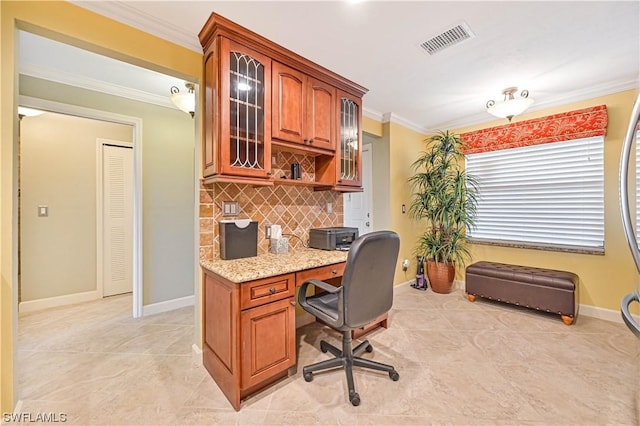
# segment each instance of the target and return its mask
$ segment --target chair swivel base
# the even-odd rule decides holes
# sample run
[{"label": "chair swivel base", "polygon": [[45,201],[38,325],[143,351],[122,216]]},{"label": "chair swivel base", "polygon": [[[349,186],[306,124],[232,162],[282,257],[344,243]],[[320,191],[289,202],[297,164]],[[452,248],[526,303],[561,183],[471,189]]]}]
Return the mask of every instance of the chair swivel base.
[{"label": "chair swivel base", "polygon": [[358,356],[364,351],[368,352],[372,352],[373,348],[367,339],[351,350],[351,338],[350,331],[343,331],[343,349],[341,350],[323,340],[320,343],[320,348],[323,353],[329,352],[333,354],[334,358],[322,361],[303,367],[303,376],[306,382],[311,382],[313,379],[313,372],[339,367],[344,367],[347,379],[349,394],[349,399],[353,406],[359,406],[360,400],[359,394],[355,391],[355,387],[353,377],[353,366],[388,372],[390,378],[394,381],[399,380],[399,375],[393,366],[362,358]]}]

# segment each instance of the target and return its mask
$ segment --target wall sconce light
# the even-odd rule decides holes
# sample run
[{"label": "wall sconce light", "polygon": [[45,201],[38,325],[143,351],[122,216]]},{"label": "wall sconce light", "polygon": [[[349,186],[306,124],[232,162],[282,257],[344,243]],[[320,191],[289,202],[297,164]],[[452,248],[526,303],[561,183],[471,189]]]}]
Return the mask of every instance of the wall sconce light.
[{"label": "wall sconce light", "polygon": [[170,90],[171,96],[170,95],[171,100],[176,107],[181,110],[191,115],[193,119],[195,112],[195,91],[194,93],[195,85],[192,83],[186,81],[185,86],[187,88],[187,92],[181,92],[176,86],[172,86]]},{"label": "wall sconce light", "polygon": [[503,90],[504,99],[502,103],[497,103],[493,100],[489,100],[486,105],[488,113],[500,118],[507,118],[510,122],[514,116],[521,114],[533,104],[534,100],[528,97],[529,93],[528,90],[523,90],[520,94],[520,98],[515,98],[513,94],[517,91],[517,87],[510,87]]}]

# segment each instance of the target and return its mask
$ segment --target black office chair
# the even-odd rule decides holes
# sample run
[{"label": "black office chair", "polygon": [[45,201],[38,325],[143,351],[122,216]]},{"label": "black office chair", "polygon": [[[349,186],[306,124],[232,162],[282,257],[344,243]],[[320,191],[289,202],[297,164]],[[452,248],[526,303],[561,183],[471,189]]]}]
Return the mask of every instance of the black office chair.
[{"label": "black office chair", "polygon": [[[360,404],[359,395],[355,391],[352,369],[353,365],[388,372],[390,378],[396,382],[399,378],[398,372],[392,366],[358,357],[363,351],[372,352],[373,348],[366,339],[352,350],[351,331],[369,323],[390,310],[393,300],[393,282],[399,249],[399,236],[393,231],[380,231],[363,235],[352,243],[347,259],[341,286],[337,287],[321,281],[312,279],[303,283],[299,291],[298,300],[303,309],[343,333],[342,350],[324,341],[319,342],[322,353],[330,352],[336,357],[303,367],[303,377],[308,382],[313,381],[313,372],[336,367],[344,367],[348,385],[350,402],[355,406]],[[307,288],[311,285],[327,292],[316,296],[306,296]]]}]

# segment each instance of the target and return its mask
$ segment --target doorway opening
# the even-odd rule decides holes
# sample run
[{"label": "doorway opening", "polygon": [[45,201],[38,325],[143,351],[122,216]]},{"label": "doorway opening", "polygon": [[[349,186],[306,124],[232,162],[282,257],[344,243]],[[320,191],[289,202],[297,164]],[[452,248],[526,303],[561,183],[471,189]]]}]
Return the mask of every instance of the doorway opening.
[{"label": "doorway opening", "polygon": [[[127,192],[130,196],[130,256],[122,266],[130,268],[131,290],[133,294],[132,317],[142,317],[142,252],[141,172],[142,164],[140,144],[141,136],[141,119],[34,98],[20,97],[20,105],[49,112],[37,117],[26,117],[21,119],[20,189],[19,310],[23,312],[102,298],[104,293],[103,228],[102,212],[103,206],[103,142],[98,138],[122,141],[114,145],[127,146],[131,160],[128,169],[130,174]],[[47,148],[48,156],[38,151],[39,144]],[[36,139],[34,146],[29,147],[29,140],[33,135]],[[39,271],[46,271],[47,277],[38,277]],[[64,142],[56,147],[55,138]],[[43,181],[50,188],[44,192]],[[46,213],[46,217],[31,214]],[[29,191],[29,185],[37,190]],[[58,276],[50,276],[57,270]]]},{"label": "doorway opening", "polygon": [[357,227],[360,235],[373,231],[372,196],[372,152],[370,144],[365,144],[362,150],[362,192],[344,193],[343,198],[344,227]]}]

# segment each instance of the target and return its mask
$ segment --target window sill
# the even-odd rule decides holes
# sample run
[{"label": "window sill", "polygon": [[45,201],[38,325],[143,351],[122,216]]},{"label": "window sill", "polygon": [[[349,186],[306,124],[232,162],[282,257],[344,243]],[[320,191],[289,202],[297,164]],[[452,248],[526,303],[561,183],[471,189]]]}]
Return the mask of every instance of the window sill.
[{"label": "window sill", "polygon": [[496,240],[483,239],[469,238],[469,242],[473,244],[506,247],[521,248],[557,252],[573,253],[578,254],[600,255],[604,255],[605,253],[604,247],[583,247],[560,245],[514,241]]}]

